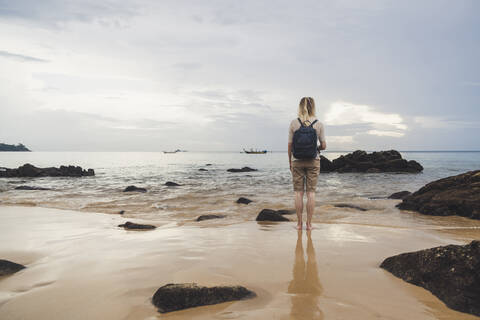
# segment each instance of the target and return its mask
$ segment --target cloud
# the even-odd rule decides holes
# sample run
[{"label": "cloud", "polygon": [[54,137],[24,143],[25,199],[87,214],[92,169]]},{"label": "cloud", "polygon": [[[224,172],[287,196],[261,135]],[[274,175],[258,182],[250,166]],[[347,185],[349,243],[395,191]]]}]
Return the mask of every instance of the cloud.
[{"label": "cloud", "polygon": [[431,116],[418,116],[413,118],[414,122],[424,128],[433,129],[461,128],[480,128],[480,121],[475,121],[451,118],[449,119],[445,117]]},{"label": "cloud", "polygon": [[45,63],[50,61],[43,59],[25,55],[13,53],[1,50],[0,51],[0,57],[4,57],[4,58],[17,60],[27,62],[38,62]]},{"label": "cloud", "polygon": [[[376,111],[370,106],[366,105],[359,105],[342,101],[338,101],[331,104],[329,109],[326,113],[325,118],[325,124],[332,126],[341,126],[366,125],[371,128],[365,132],[370,135],[397,137],[403,137],[408,127],[404,122],[403,118],[398,113],[384,113]],[[354,134],[360,134],[366,131],[358,131]]]},{"label": "cloud", "polygon": [[406,134],[402,132],[390,131],[374,130],[370,130],[366,132],[368,133],[366,134],[379,136],[398,137],[402,137]]}]

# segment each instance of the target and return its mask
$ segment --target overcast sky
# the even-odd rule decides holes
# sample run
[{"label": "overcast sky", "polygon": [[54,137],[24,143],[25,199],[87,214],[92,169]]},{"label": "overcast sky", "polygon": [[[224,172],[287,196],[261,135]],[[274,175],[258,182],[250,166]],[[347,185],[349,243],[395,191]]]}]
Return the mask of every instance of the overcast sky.
[{"label": "overcast sky", "polygon": [[220,0],[207,1],[93,0],[0,0],[0,143],[23,143],[37,151],[159,151],[179,148],[190,150],[239,150],[252,147],[271,150],[286,150],[288,125],[295,116],[301,96],[312,96],[316,99],[318,118],[324,123],[328,148],[332,150],[385,150],[480,150],[480,0],[433,1],[315,0],[310,1]]}]

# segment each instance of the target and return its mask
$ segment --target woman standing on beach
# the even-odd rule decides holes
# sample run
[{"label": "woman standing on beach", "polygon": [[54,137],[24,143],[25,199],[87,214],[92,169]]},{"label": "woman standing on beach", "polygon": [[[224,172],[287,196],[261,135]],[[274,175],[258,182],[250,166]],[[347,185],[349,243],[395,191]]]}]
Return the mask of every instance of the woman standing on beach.
[{"label": "woman standing on beach", "polygon": [[[303,198],[305,190],[307,194],[307,216],[306,229],[311,231],[312,227],[311,222],[315,205],[315,194],[318,178],[320,171],[320,157],[318,151],[326,149],[326,144],[323,125],[316,119],[314,98],[308,97],[304,97],[300,100],[298,112],[298,118],[291,121],[289,129],[288,148],[288,157],[293,180],[293,186],[295,194],[295,206],[298,219],[297,229],[302,229],[303,223],[302,217],[303,209]],[[317,149],[317,141],[321,143]]]}]

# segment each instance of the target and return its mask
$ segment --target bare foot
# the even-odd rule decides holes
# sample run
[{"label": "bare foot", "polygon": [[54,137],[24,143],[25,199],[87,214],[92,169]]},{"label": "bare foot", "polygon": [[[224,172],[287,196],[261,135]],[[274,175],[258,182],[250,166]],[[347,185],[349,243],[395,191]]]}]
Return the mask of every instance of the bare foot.
[{"label": "bare foot", "polygon": [[299,224],[297,224],[296,229],[298,230],[302,230],[303,226],[303,224],[301,223]]},{"label": "bare foot", "polygon": [[306,226],[306,230],[312,230],[313,228],[313,226],[309,223],[307,223]]}]

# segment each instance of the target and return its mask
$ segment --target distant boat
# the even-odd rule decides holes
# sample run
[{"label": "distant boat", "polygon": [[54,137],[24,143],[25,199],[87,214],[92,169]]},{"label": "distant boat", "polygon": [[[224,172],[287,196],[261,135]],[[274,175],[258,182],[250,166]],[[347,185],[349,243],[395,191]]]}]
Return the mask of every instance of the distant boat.
[{"label": "distant boat", "polygon": [[244,152],[248,154],[266,154],[267,152],[267,150],[252,150],[254,149],[247,150],[243,149]]},{"label": "distant boat", "polygon": [[186,150],[182,150],[178,149],[174,151],[163,151],[164,154],[171,154],[181,152],[187,152]]}]

